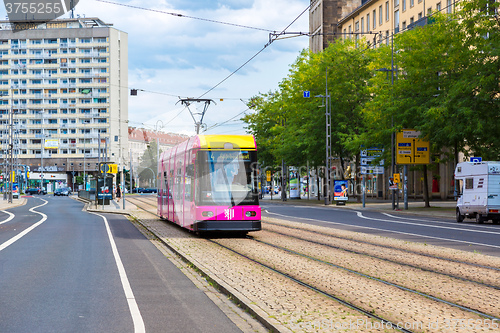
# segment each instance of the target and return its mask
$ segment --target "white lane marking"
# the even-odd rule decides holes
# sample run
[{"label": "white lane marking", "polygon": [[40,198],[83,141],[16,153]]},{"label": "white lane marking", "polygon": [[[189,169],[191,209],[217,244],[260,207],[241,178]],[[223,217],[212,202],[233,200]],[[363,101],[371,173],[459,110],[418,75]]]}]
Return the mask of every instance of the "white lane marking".
[{"label": "white lane marking", "polygon": [[[400,216],[396,216],[386,213],[382,213],[382,214],[392,218],[403,219],[417,221],[423,221],[420,219],[412,218]],[[426,220],[426,222],[439,223],[443,224],[447,224],[456,225],[454,226],[461,225],[457,222],[450,222],[434,220]],[[499,228],[485,225],[472,224],[471,226],[478,227],[495,230],[499,230]]]},{"label": "white lane marking", "polygon": [[[275,213],[272,213],[266,210],[266,212],[272,215],[282,216],[283,217],[300,219],[313,221],[316,222],[320,222],[330,224],[342,225],[357,228],[368,229],[380,231],[385,231],[393,233],[408,235],[435,239],[448,241],[461,243],[477,245],[496,248],[500,248],[500,246],[491,245],[487,244],[472,242],[457,240],[437,237],[418,234],[402,232],[391,230],[370,227],[353,225],[344,223],[327,221],[320,220],[307,218],[302,218]],[[356,213],[361,214],[361,211]]]},{"label": "white lane marking", "polygon": [[5,220],[0,222],[0,224],[3,224],[8,222],[12,220],[15,216],[14,214],[7,211],[0,211],[9,215],[9,217]]},{"label": "white lane marking", "polygon": [[359,217],[366,219],[391,223],[408,225],[417,226],[422,226],[432,228],[444,229],[448,229],[456,231],[464,231],[476,233],[483,233],[495,235],[500,235],[500,232],[487,231],[481,230],[476,230],[461,228],[450,227],[442,226],[417,223],[398,221],[389,220],[385,219],[373,218],[363,216],[362,212],[356,211],[355,211]]},{"label": "white lane marking", "polygon": [[20,239],[34,229],[46,221],[47,217],[46,215],[40,212],[34,211],[34,209],[45,205],[49,202],[43,199],[39,199],[45,202],[44,203],[40,205],[33,207],[28,210],[34,213],[42,215],[42,219],[28,228],[23,231],[14,237],[0,245],[0,252]]},{"label": "white lane marking", "polygon": [[102,215],[95,213],[91,213],[103,218],[108,235],[114,257],[119,273],[121,281],[131,314],[133,320],[135,333],[141,333],[146,332],[144,322],[131,287],[123,264],[120,257],[117,247],[110,229],[109,224],[106,217]]}]

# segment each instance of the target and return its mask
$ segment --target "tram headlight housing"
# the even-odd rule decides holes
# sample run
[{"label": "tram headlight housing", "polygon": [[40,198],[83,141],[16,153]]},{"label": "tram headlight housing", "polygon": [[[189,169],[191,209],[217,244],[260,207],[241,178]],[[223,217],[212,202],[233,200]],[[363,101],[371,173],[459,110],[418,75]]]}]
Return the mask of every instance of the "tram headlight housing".
[{"label": "tram headlight housing", "polygon": [[212,211],[203,211],[202,214],[203,217],[212,217],[214,216],[214,212]]},{"label": "tram headlight housing", "polygon": [[254,217],[258,214],[254,211],[246,211],[245,214],[246,217]]}]

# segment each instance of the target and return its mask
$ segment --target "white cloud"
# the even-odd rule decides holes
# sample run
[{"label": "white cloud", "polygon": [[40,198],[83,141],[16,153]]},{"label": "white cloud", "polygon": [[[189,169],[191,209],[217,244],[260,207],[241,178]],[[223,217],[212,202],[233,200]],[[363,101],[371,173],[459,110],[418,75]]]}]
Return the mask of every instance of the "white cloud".
[{"label": "white cloud", "polygon": [[[129,34],[129,87],[184,97],[199,97],[256,54],[269,40],[269,32],[247,29],[110,4],[94,0],[81,0],[75,10],[75,14],[98,18]],[[248,99],[256,94],[274,89],[287,74],[289,68],[301,51],[308,46],[308,37],[298,37],[275,42],[271,45],[240,71],[204,97],[213,99],[218,103],[209,107],[205,119],[208,127],[231,118],[247,108],[239,99]],[[229,0],[223,1],[201,0],[161,0],[139,1],[111,0],[124,4],[186,15],[279,31],[288,26],[309,4],[311,0]],[[186,110],[172,120],[180,111],[177,97],[139,91],[139,95],[129,97],[129,125],[138,126],[143,122],[154,129],[157,119],[168,125],[164,130],[186,134],[194,134],[193,120]],[[242,123],[230,122],[215,129],[209,133],[244,133]],[[288,31],[308,31],[308,11]]]}]

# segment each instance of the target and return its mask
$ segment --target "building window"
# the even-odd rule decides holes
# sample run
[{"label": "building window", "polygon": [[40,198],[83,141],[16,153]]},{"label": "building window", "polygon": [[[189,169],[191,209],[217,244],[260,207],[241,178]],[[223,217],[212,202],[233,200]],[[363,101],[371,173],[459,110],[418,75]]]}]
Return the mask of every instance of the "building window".
[{"label": "building window", "polygon": [[355,31],[356,33],[359,32],[359,21],[355,22]]},{"label": "building window", "polygon": [[376,10],[373,10],[373,21],[372,25],[373,29],[376,29]]},{"label": "building window", "polygon": [[364,18],[361,18],[361,33],[365,32],[364,31]]},{"label": "building window", "polygon": [[370,14],[368,13],[366,17],[367,31],[368,33],[370,30],[370,21],[371,23],[370,18]]},{"label": "building window", "polygon": [[399,10],[396,10],[394,14],[394,27],[395,31],[393,32],[398,33],[399,31],[399,25],[400,21],[399,14]]},{"label": "building window", "polygon": [[421,11],[418,15],[418,20],[422,19],[422,13]]},{"label": "building window", "polygon": [[402,10],[403,12],[406,11],[406,0],[402,0]]},{"label": "building window", "polygon": [[381,4],[379,7],[379,25],[382,25],[383,21],[383,17],[382,6]]},{"label": "building window", "polygon": [[427,10],[427,16],[430,16],[432,13],[432,7],[429,7]]},{"label": "building window", "polygon": [[447,12],[449,15],[452,11],[452,0],[447,0]]},{"label": "building window", "polygon": [[411,17],[410,20],[410,24],[411,26],[414,22],[414,17]]},{"label": "building window", "polygon": [[436,10],[439,11],[441,11],[441,3],[439,2],[436,6]]},{"label": "building window", "polygon": [[389,21],[389,1],[387,1],[385,5],[386,11],[385,10],[386,14],[386,21]]}]

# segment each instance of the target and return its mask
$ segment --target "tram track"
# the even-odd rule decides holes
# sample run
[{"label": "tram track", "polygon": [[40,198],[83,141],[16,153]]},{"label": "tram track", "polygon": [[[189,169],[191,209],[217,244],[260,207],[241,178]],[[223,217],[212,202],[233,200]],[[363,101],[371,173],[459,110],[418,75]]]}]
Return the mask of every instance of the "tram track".
[{"label": "tram track", "polygon": [[[392,250],[400,252],[405,252],[409,254],[414,254],[425,257],[447,261],[452,263],[463,264],[495,271],[500,272],[500,267],[496,267],[487,265],[478,264],[473,262],[454,259],[452,258],[434,255],[426,253],[401,248],[377,243],[373,242],[360,240],[347,237],[344,237],[330,233],[321,232],[315,230],[314,233],[318,235],[332,237],[343,240],[355,242],[360,244],[364,244]],[[285,225],[278,223],[267,221],[264,222],[267,224],[272,225],[289,229],[301,231],[311,232],[310,229],[294,226]]]},{"label": "tram track", "polygon": [[[270,271],[280,275],[301,286],[307,288],[340,304],[356,311],[390,327],[397,328],[398,324],[408,318],[408,320],[416,320],[407,313],[396,314],[393,307],[389,316],[377,306],[376,310],[369,305],[353,302],[346,294],[338,295],[338,289],[329,290],[321,284],[317,285],[313,279],[302,279],[300,275],[296,275],[293,266],[279,266],[280,263],[261,258],[261,253],[272,252],[267,249],[249,250],[250,254],[246,252],[246,248],[241,245],[242,239],[206,239],[193,237],[198,242],[206,241]],[[254,237],[247,237],[246,241],[275,249],[293,256],[300,257],[304,260],[331,267],[331,269],[342,270],[350,274],[354,274],[367,281],[373,281],[387,286],[387,288],[395,288],[405,293],[410,293],[434,303],[443,304],[444,307],[430,313],[452,313],[445,309],[452,307],[459,311],[469,313],[476,320],[490,320],[498,323],[500,320],[495,311],[495,315],[441,298],[379,278],[311,256],[300,251],[295,251],[286,247],[264,241],[260,237],[260,233],[256,233]],[[272,233],[277,237],[287,237],[295,240],[346,252],[354,255],[363,256],[392,264],[421,270],[427,272],[441,275],[451,279],[457,279],[464,283],[473,284],[498,291],[500,287],[494,284],[489,284],[421,267],[384,258],[379,256],[337,246],[290,235],[285,232],[277,232],[264,227],[268,225],[303,232],[312,232],[304,228],[284,226],[279,223],[264,222],[262,231]],[[344,237],[339,237],[326,233],[320,233],[322,236],[381,247],[387,250],[402,251],[414,255],[419,255],[437,260],[444,260],[452,264],[468,265],[480,269],[488,269],[494,272],[500,270],[495,267],[484,265],[472,265],[468,262],[424,254],[415,251],[405,250],[396,247],[384,246],[371,242],[364,242]],[[134,198],[138,208],[156,216],[150,208],[157,206],[145,198]],[[401,327],[400,332],[415,332],[421,330],[411,330]],[[318,271],[317,266],[309,266],[312,274]],[[391,289],[389,289],[383,292],[392,296]],[[306,271],[309,269],[297,268],[298,271]],[[295,261],[288,258],[287,262],[293,263]],[[367,285],[373,282],[360,282]],[[403,300],[410,303],[413,301],[407,299]],[[451,317],[457,318],[455,314],[450,314]],[[302,263],[305,267],[309,267],[307,263]],[[146,227],[151,232],[155,232]],[[245,243],[250,248],[249,243]],[[447,332],[452,330],[442,330]]]},{"label": "tram track", "polygon": [[[379,260],[390,263],[404,266],[449,277],[463,281],[498,290],[500,290],[500,280],[495,280],[499,284],[490,284],[468,278],[455,274],[447,273],[442,270],[441,271],[427,268],[422,265],[411,264],[407,262],[390,259],[381,255],[376,255],[370,254],[365,251],[360,251],[346,248],[341,246],[337,246],[330,243],[316,241],[305,237],[294,236],[286,233],[276,231],[276,230],[265,229],[265,231],[279,235],[291,238],[334,249],[362,256]],[[479,268],[486,269],[491,269],[491,267],[478,266]],[[421,254],[414,252],[411,253],[415,255],[421,255]],[[438,259],[435,256],[431,258]],[[459,264],[467,264],[462,262]],[[500,275],[497,277],[500,279]]]},{"label": "tram track", "polygon": [[401,285],[397,284],[372,276],[341,266],[304,254],[270,243],[256,239],[250,236],[247,237],[247,238],[260,243],[297,255],[326,265],[341,269],[368,279],[374,280],[393,287],[418,295],[428,298],[432,300],[456,307],[462,310],[469,312],[494,320],[500,321],[500,318],[496,317],[480,311],[473,309],[451,302],[433,296],[422,292],[405,287]]},{"label": "tram track", "polygon": [[[246,259],[251,261],[256,264],[272,271],[291,280],[296,283],[308,288],[315,292],[327,297],[340,303],[371,318],[379,321],[388,327],[392,327],[402,332],[409,333],[413,333],[413,331],[408,330],[404,328],[397,328],[397,324],[383,318],[374,314],[373,313],[335,296],[316,287],[310,284],[295,278],[289,274],[285,273],[255,259],[250,257],[216,241],[208,239],[209,241],[222,247]],[[248,240],[252,238],[247,236]]]}]

